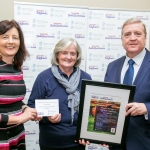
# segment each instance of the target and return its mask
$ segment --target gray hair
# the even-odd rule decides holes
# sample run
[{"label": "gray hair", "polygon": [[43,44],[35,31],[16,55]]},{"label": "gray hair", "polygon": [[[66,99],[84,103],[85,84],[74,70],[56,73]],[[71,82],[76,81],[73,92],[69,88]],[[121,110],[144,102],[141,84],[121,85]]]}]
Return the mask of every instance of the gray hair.
[{"label": "gray hair", "polygon": [[51,64],[54,65],[59,65],[59,63],[57,57],[58,53],[64,50],[70,46],[70,44],[74,44],[75,47],[77,52],[77,58],[76,62],[74,66],[77,67],[81,64],[81,60],[82,54],[81,49],[79,45],[75,39],[71,38],[64,38],[62,39],[56,44],[52,55]]},{"label": "gray hair", "polygon": [[136,18],[131,18],[127,20],[126,20],[123,25],[122,28],[122,33],[121,33],[123,36],[123,28],[127,25],[137,23],[141,23],[143,26],[144,28],[145,38],[147,34],[146,27],[146,26],[140,19]]}]

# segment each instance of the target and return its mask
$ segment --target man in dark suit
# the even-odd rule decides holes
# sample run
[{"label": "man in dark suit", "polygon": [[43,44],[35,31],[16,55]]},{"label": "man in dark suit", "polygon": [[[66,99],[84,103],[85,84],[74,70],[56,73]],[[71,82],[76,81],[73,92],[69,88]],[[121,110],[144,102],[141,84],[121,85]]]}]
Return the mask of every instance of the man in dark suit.
[{"label": "man in dark suit", "polygon": [[133,62],[132,67],[132,75],[131,84],[136,85],[136,89],[134,98],[133,103],[131,103],[127,104],[126,109],[126,116],[131,114],[128,130],[126,141],[126,149],[129,150],[150,150],[150,52],[145,48],[146,40],[146,28],[144,24],[141,20],[134,18],[133,18],[126,20],[122,27],[122,44],[124,48],[126,51],[126,56],[124,56],[114,61],[109,64],[106,72],[105,79],[106,82],[113,82],[115,83],[128,84],[124,82],[124,78],[129,67],[129,66],[128,62],[131,58]]}]

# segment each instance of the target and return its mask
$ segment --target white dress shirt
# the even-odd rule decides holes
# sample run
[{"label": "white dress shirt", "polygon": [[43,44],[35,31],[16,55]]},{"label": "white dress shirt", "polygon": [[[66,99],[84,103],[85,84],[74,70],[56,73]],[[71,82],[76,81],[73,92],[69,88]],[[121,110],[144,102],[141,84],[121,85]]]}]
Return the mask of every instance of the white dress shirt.
[{"label": "white dress shirt", "polygon": [[[134,74],[132,84],[133,84],[137,74],[141,65],[146,54],[146,50],[144,49],[143,51],[133,58],[131,59],[134,60],[135,63],[133,64],[134,70]],[[130,58],[126,55],[126,58],[122,68],[121,75],[121,83],[123,83],[124,77],[127,70],[129,66],[128,62]],[[148,114],[146,114],[144,115],[146,120],[148,120]]]},{"label": "white dress shirt", "polygon": [[[145,49],[138,54],[138,55],[131,59],[134,60],[135,63],[133,64],[134,70],[134,74],[132,83],[133,83],[138,72],[141,65],[146,54],[146,50]],[[121,75],[121,83],[123,83],[123,80],[126,72],[129,66],[128,62],[130,58],[126,55],[126,58],[122,68]]]}]

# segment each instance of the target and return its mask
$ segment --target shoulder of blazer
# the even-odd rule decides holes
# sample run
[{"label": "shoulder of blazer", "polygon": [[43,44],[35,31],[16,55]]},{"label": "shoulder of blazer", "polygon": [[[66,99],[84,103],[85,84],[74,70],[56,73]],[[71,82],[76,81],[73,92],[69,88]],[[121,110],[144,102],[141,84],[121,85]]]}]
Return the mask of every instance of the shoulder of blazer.
[{"label": "shoulder of blazer", "polygon": [[124,61],[126,57],[125,55],[111,62],[110,63],[110,64],[114,64],[124,62]]}]

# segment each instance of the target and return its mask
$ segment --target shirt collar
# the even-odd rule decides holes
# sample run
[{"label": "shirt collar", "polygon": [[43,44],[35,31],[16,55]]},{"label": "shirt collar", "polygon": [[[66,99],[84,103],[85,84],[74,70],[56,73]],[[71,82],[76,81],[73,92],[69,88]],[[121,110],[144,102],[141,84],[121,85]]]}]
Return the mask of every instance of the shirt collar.
[{"label": "shirt collar", "polygon": [[[135,64],[139,66],[142,62],[145,56],[146,52],[145,47],[140,53],[133,58],[132,59],[134,60]],[[129,58],[130,59],[132,58],[130,58],[126,55],[125,64],[128,65]]]},{"label": "shirt collar", "polygon": [[[65,74],[65,73],[60,70],[59,66],[57,66],[58,68],[59,73],[62,75],[68,76]],[[75,67],[73,67],[73,71],[70,76],[78,69]]]}]

